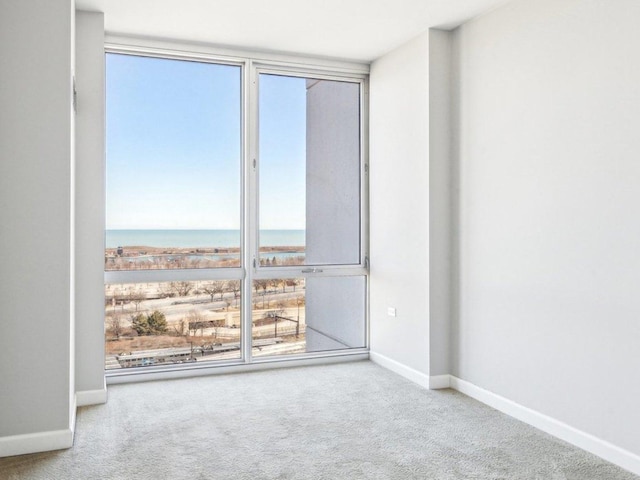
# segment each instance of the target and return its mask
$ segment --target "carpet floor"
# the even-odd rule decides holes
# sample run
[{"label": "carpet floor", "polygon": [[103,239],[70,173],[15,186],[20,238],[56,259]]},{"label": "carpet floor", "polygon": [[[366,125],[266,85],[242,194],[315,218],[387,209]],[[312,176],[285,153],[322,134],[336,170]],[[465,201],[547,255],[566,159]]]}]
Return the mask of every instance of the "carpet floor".
[{"label": "carpet floor", "polygon": [[79,408],[74,446],[67,450],[11,457],[0,459],[0,479],[15,479],[243,479],[443,479],[639,480],[636,476],[452,390],[428,391],[370,362],[360,362],[134,384],[110,386],[108,404]]}]

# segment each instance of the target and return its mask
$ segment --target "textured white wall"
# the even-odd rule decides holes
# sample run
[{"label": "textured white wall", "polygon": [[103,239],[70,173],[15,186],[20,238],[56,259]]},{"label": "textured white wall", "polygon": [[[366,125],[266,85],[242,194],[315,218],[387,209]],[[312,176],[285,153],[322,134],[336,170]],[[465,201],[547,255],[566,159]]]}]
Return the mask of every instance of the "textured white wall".
[{"label": "textured white wall", "polygon": [[104,227],[105,223],[104,196],[104,117],[105,113],[104,104],[104,14],[94,12],[76,12],[76,78],[77,96],[76,135],[76,319],[76,391],[96,391],[104,388],[104,326],[103,322],[104,308]]},{"label": "textured white wall", "polygon": [[457,288],[457,319],[453,326],[453,373],[460,378],[640,455],[640,375],[638,349],[640,342],[640,257],[637,253],[640,237],[640,160],[638,121],[640,117],[640,3],[634,0],[541,0],[536,2],[516,1],[461,27],[456,33],[454,62],[456,74],[455,147],[458,186],[456,239],[459,261]]},{"label": "textured white wall", "polygon": [[[371,351],[391,359],[424,374],[429,375],[429,39],[427,32],[377,60],[371,65],[370,82],[370,230],[371,273],[370,280],[370,333]],[[387,316],[387,307],[397,308],[397,317]]]},{"label": "textured white wall", "polygon": [[73,229],[72,217],[73,129],[71,85],[73,61],[73,2],[69,0],[0,2],[0,70],[2,74],[0,93],[0,290],[0,363],[1,367],[0,394],[0,437],[49,431],[70,429],[72,420],[73,376],[72,372],[73,280],[71,252]]}]

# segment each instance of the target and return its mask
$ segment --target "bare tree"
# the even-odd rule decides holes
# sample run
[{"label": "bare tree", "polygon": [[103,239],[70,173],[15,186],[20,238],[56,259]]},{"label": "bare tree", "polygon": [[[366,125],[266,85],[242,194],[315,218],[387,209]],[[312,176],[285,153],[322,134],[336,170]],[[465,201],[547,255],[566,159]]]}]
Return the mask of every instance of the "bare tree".
[{"label": "bare tree", "polygon": [[215,301],[214,300],[214,296],[216,292],[215,287],[215,282],[211,282],[204,284],[202,287],[202,291],[206,293],[210,296],[211,302]]},{"label": "bare tree", "polygon": [[237,305],[239,296],[240,296],[241,285],[239,280],[231,280],[227,282],[227,289],[228,291],[232,291],[234,296],[236,307]]},{"label": "bare tree", "polygon": [[263,291],[263,308],[265,308],[265,300],[267,289],[269,285],[269,281],[267,280],[255,280],[253,285],[257,285],[256,291],[256,293],[258,288],[261,288]]},{"label": "bare tree", "polygon": [[189,312],[188,317],[188,329],[194,331],[194,337],[196,334],[198,329],[202,330],[201,331],[201,336],[204,336],[204,332],[205,324],[204,317],[201,312],[194,309]]},{"label": "bare tree", "polygon": [[216,281],[215,283],[214,281],[214,291],[220,295],[220,299],[222,302],[225,290],[225,286],[226,286],[225,282],[220,281]]},{"label": "bare tree", "polygon": [[[298,327],[299,327],[300,317],[300,307],[305,305],[305,297],[301,296],[297,296],[295,300],[296,301],[297,309],[297,321]],[[299,328],[298,328],[296,330],[296,335],[298,335]]]},{"label": "bare tree", "polygon": [[178,324],[173,327],[176,334],[176,335],[181,336],[188,336],[189,332],[188,328],[185,334],[185,320],[183,319],[178,322]]},{"label": "bare tree", "polygon": [[172,290],[170,284],[165,283],[161,283],[159,284],[158,285],[157,292],[158,294],[161,298],[165,298],[175,296],[175,294]]},{"label": "bare tree", "polygon": [[300,280],[296,278],[291,278],[293,279],[287,279],[286,281],[286,285],[292,287],[294,292],[296,291],[296,285],[297,287],[300,283]]},{"label": "bare tree", "polygon": [[117,314],[110,317],[109,325],[112,333],[115,337],[117,339],[119,339],[123,331],[123,328],[120,315]]},{"label": "bare tree", "polygon": [[131,288],[128,291],[128,295],[129,301],[134,303],[136,307],[136,312],[138,312],[141,302],[145,300],[146,296],[142,291],[138,289],[134,290],[135,289]]},{"label": "bare tree", "polygon": [[274,289],[274,293],[276,292],[280,285],[284,281],[281,279],[273,279],[269,280],[269,286],[270,286]]},{"label": "bare tree", "polygon": [[169,287],[170,285],[170,290],[180,297],[186,297],[190,293],[193,288],[192,282],[184,281],[178,282],[170,282]]},{"label": "bare tree", "polygon": [[214,295],[219,294],[222,301],[226,286],[225,282],[219,281],[213,281],[209,282],[202,287],[202,290],[210,296],[212,303],[214,300]]}]

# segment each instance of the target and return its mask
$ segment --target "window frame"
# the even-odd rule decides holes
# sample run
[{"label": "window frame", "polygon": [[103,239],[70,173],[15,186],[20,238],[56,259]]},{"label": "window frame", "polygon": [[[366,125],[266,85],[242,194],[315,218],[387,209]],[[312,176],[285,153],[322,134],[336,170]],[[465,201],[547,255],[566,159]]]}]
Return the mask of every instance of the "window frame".
[{"label": "window frame", "polygon": [[[192,364],[134,367],[121,370],[109,370],[104,372],[111,383],[119,383],[116,379],[145,374],[179,373],[191,370],[216,369],[223,367],[248,367],[275,362],[323,360],[332,357],[369,355],[369,233],[368,96],[368,65],[295,56],[214,48],[200,45],[185,45],[181,43],[108,36],[105,43],[105,53],[121,54],[175,60],[220,64],[240,67],[241,85],[241,133],[240,198],[241,220],[240,267],[151,270],[116,270],[104,271],[103,293],[105,284],[124,284],[181,281],[241,280],[241,358],[230,360],[215,360]],[[258,260],[259,244],[258,231],[259,221],[258,93],[258,78],[261,73],[359,83],[360,106],[360,263],[347,265],[331,265],[261,267]],[[309,277],[360,276],[365,277],[365,347],[358,348],[255,358],[251,356],[253,280],[282,278]]]},{"label": "window frame", "polygon": [[[297,266],[261,266],[259,259],[259,237],[252,240],[253,253],[251,258],[256,278],[279,278],[278,275],[288,275],[294,272],[301,274],[312,273],[316,275],[322,274],[327,275],[334,274],[338,275],[347,271],[353,274],[367,274],[369,253],[368,234],[368,156],[366,151],[368,128],[368,100],[368,78],[364,75],[344,74],[323,70],[299,68],[265,62],[253,62],[250,73],[252,77],[251,84],[255,92],[250,105],[251,128],[252,136],[251,153],[252,159],[256,159],[252,173],[255,179],[251,190],[255,197],[251,199],[254,206],[253,215],[256,235],[259,231],[259,172],[260,168],[259,151],[259,78],[261,74],[268,74],[284,76],[356,83],[359,85],[360,117],[359,125],[360,131],[360,157],[359,161],[360,169],[360,216],[359,263],[349,264],[320,264]],[[311,269],[315,272],[307,272]]]}]

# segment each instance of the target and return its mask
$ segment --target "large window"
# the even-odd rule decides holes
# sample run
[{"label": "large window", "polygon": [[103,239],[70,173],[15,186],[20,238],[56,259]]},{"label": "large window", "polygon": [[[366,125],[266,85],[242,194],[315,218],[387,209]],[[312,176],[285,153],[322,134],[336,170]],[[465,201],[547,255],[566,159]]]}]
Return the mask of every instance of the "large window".
[{"label": "large window", "polygon": [[272,358],[356,353],[367,347],[366,322],[367,288],[365,210],[366,171],[363,150],[364,77],[316,70],[312,73],[246,61],[228,62],[147,56],[111,52],[107,54],[107,183],[105,245],[105,314],[106,368],[111,372],[134,368],[172,368],[209,362],[246,363]]},{"label": "large window", "polygon": [[235,66],[115,54],[107,54],[107,159],[106,232],[105,270],[112,270],[240,267],[241,183],[242,144],[241,103],[241,67]]}]

